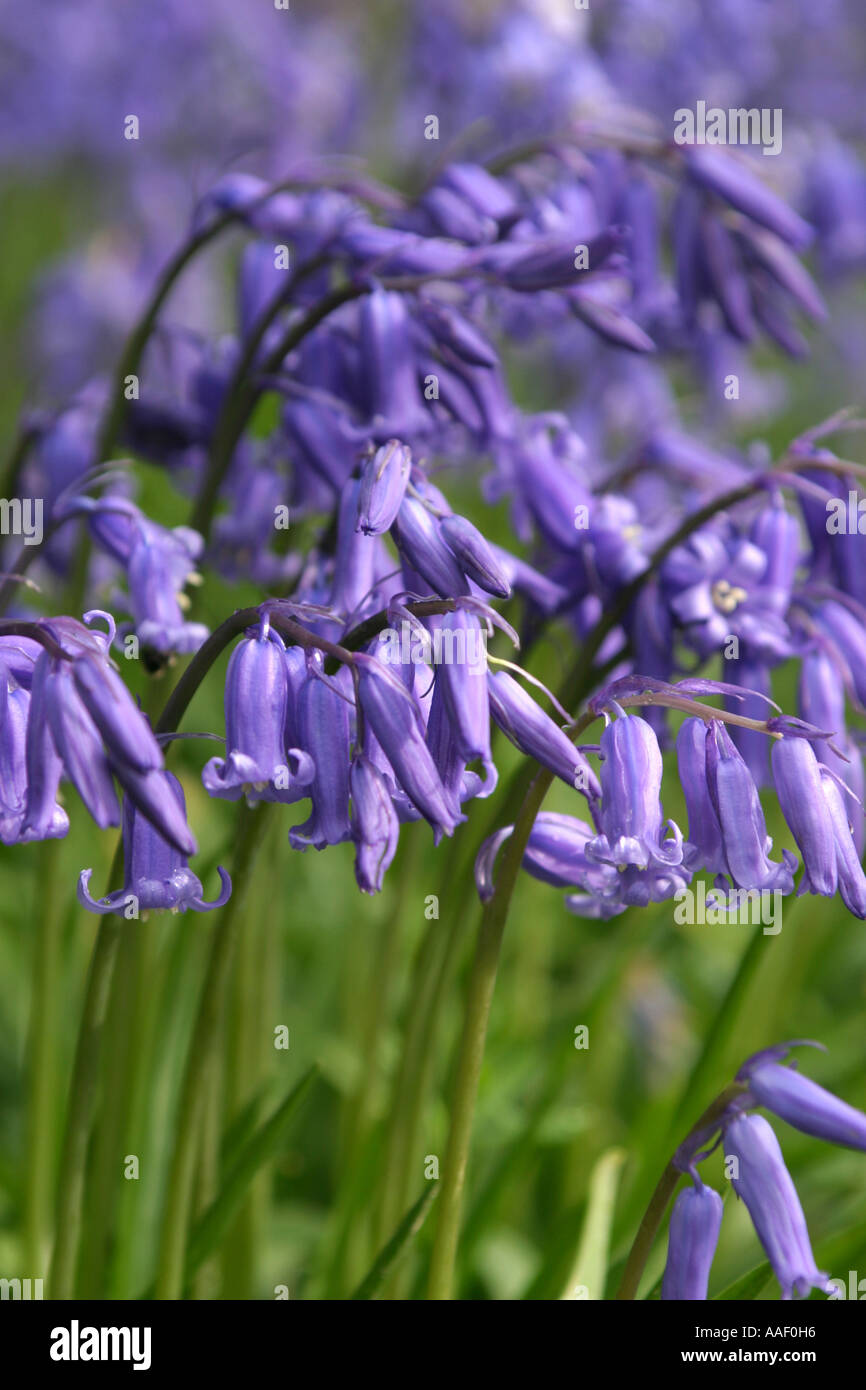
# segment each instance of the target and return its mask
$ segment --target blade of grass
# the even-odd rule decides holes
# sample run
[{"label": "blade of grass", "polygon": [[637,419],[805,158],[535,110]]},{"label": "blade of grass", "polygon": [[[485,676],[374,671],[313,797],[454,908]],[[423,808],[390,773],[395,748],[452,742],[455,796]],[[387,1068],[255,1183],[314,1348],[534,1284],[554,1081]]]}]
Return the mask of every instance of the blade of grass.
[{"label": "blade of grass", "polygon": [[366,1300],[373,1299],[389,1277],[411,1241],[421,1228],[439,1190],[436,1182],[430,1182],[428,1188],[404,1216],[393,1236],[381,1250],[368,1274],[351,1296],[351,1300]]}]

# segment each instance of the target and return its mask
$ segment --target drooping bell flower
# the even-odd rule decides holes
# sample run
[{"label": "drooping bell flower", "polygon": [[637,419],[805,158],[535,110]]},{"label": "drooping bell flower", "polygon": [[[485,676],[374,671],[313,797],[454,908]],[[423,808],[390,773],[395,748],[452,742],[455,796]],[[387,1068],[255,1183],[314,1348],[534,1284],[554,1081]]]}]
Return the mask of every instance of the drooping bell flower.
[{"label": "drooping bell flower", "polygon": [[[630,865],[640,868],[673,866],[682,862],[682,833],[673,821],[664,822],[660,796],[663,766],[661,753],[655,733],[647,721],[638,716],[622,715],[608,723],[601,737],[602,770],[601,785],[600,834],[587,845],[588,857],[623,867]],[[664,825],[671,831],[670,837],[662,839]]]},{"label": "drooping bell flower", "polygon": [[670,1220],[667,1260],[662,1281],[661,1296],[662,1301],[706,1301],[709,1275],[718,1242],[724,1204],[718,1192],[698,1181],[683,1190],[677,1198]]},{"label": "drooping bell flower", "polygon": [[739,1114],[724,1126],[724,1148],[734,1190],[745,1203],[759,1238],[781,1286],[783,1301],[807,1297],[812,1287],[830,1292],[827,1275],[817,1269],[810,1243],[804,1215],[795,1187],[785,1164],[778,1141],[770,1125],[759,1114]]},{"label": "drooping bell flower", "polygon": [[511,591],[510,584],[501,564],[483,536],[465,517],[453,514],[441,519],[439,525],[440,534],[455,557],[463,572],[489,594],[502,598],[509,598]]},{"label": "drooping bell flower", "polygon": [[316,772],[311,756],[300,748],[285,746],[289,676],[284,643],[264,618],[256,634],[246,636],[233,651],[228,667],[224,697],[227,757],[211,759],[202,770],[202,782],[210,795],[234,801],[245,795],[249,804],[260,800],[293,803],[305,796]]},{"label": "drooping bell flower", "polygon": [[725,871],[726,865],[720,825],[709,793],[706,762],[707,726],[701,718],[687,718],[677,733],[676,746],[679,778],[684,794],[688,816],[688,835],[683,854],[684,862],[692,869],[703,869],[714,875]]},{"label": "drooping bell flower", "polygon": [[765,1049],[749,1058],[738,1071],[736,1080],[747,1084],[753,1100],[802,1132],[835,1144],[866,1152],[866,1115],[834,1095],[790,1065],[782,1065],[782,1060],[796,1043],[788,1043]]},{"label": "drooping bell flower", "polygon": [[381,890],[384,876],[396,853],[399,834],[399,821],[392,799],[391,788],[380,770],[364,754],[356,754],[350,766],[351,822],[352,838],[356,846],[355,869],[356,880],[361,891],[373,895]]},{"label": "drooping bell flower", "polygon": [[390,667],[367,654],[357,653],[355,659],[358,676],[359,696],[364,716],[392,767],[400,785],[410,800],[433,827],[437,843],[442,834],[451,835],[458,824],[464,820],[456,797],[445,788],[425,739],[425,730],[416,701]]},{"label": "drooping bell flower", "polygon": [[[828,807],[833,828],[836,856],[838,891],[849,911],[860,919],[866,919],[866,877],[863,870],[853,832],[845,795],[830,772],[824,769],[821,774],[824,798]],[[862,807],[855,804],[852,811],[860,820],[863,814]]]},{"label": "drooping bell flower", "polygon": [[480,620],[473,614],[459,610],[442,616],[440,630],[453,635],[458,644],[437,668],[436,683],[441,690],[457,750],[466,764],[480,759],[484,769],[484,795],[489,794],[496,786],[497,772],[492,759],[490,741],[490,708],[486,675],[487,663]]},{"label": "drooping bell flower", "polygon": [[392,437],[406,438],[430,426],[430,415],[424,408],[419,388],[407,307],[403,295],[377,287],[363,298],[360,308],[359,333],[364,396],[369,422],[380,440]]},{"label": "drooping bell flower", "polygon": [[130,607],[138,636],[142,643],[161,653],[185,653],[195,651],[209,635],[209,629],[203,624],[186,622],[181,604],[183,587],[195,573],[194,565],[203,547],[202,537],[196,532],[183,527],[170,531],[144,520],[137,529],[127,567]]},{"label": "drooping bell flower", "polygon": [[28,795],[27,758],[27,731],[31,700],[31,694],[17,684],[8,689],[6,679],[0,675],[0,842],[11,844],[31,840],[64,837],[68,831],[70,821],[65,811],[55,800],[61,772],[61,765],[51,742],[50,731],[45,727],[44,734],[43,755],[36,786],[40,796],[38,808],[34,800],[33,825],[24,829]]},{"label": "drooping bell flower", "polygon": [[365,603],[372,603],[377,575],[377,558],[381,544],[376,535],[358,529],[357,522],[362,483],[352,477],[342,487],[338,511],[334,569],[329,606],[337,613],[355,621],[363,614]]},{"label": "drooping bell flower", "polygon": [[590,798],[600,796],[601,788],[595,773],[584,756],[567,736],[515,679],[504,671],[488,674],[487,682],[491,714],[496,723],[514,745],[559,777],[570,786],[583,792]]},{"label": "drooping bell flower", "polygon": [[420,498],[408,495],[404,497],[392,530],[392,534],[402,559],[441,597],[451,597],[470,593],[469,585],[454,555],[441,534],[438,519]]},{"label": "drooping bell flower", "polygon": [[788,736],[774,741],[771,757],[772,767],[780,808],[802,854],[804,872],[799,891],[833,897],[837,887],[836,849],[833,823],[823,790],[824,786],[819,763],[809,742],[804,738]]},{"label": "drooping bell flower", "polygon": [[754,779],[723,724],[712,720],[707,726],[706,743],[707,784],[721,832],[726,871],[737,887],[790,893],[793,887],[793,875],[798,863],[796,856],[784,849],[781,863],[768,859],[773,840],[767,834],[766,823]]},{"label": "drooping bell flower", "polygon": [[[535,878],[556,888],[580,888],[599,901],[615,891],[618,874],[613,865],[601,865],[587,858],[586,847],[595,834],[592,826],[574,817],[559,813],[542,812],[536,817],[522,859],[522,867]],[[481,901],[487,902],[495,890],[494,869],[499,850],[513,833],[514,826],[506,826],[487,839],[480,848],[475,865],[475,881]]]},{"label": "drooping bell flower", "polygon": [[358,499],[356,529],[367,535],[380,535],[386,533],[394,522],[405,494],[411,467],[411,452],[406,446],[393,439],[388,441],[366,460],[362,468]]},{"label": "drooping bell flower", "polygon": [[312,808],[310,817],[302,824],[289,830],[289,842],[294,849],[304,850],[312,846],[318,850],[347,840],[352,836],[349,816],[350,714],[347,699],[351,698],[351,682],[346,680],[348,673],[342,670],[332,679],[323,677],[321,660],[318,653],[309,658],[307,675],[297,700],[298,741],[313,763],[315,774],[309,786]]},{"label": "drooping bell flower", "polygon": [[[89,911],[103,915],[114,913],[132,919],[150,911],[209,911],[222,906],[229,900],[232,888],[230,876],[223,867],[218,868],[222,891],[213,902],[205,902],[201,882],[188,865],[188,858],[167,841],[127,798],[123,810],[124,887],[96,901],[88,890],[93,869],[82,870],[79,878],[78,901]],[[179,817],[185,821],[186,810],[183,790],[179,781],[172,773],[164,774],[171,795],[176,799]]]}]

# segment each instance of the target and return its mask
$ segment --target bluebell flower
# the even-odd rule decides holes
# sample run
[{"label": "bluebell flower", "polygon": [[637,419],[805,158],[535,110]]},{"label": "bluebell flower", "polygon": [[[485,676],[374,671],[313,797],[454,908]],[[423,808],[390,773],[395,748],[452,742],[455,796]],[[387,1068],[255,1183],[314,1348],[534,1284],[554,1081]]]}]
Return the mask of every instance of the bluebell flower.
[{"label": "bluebell flower", "polygon": [[[726,870],[737,887],[790,893],[798,859],[789,851],[783,850],[781,862],[770,861],[769,854],[772,846],[754,779],[723,725],[713,720],[707,725],[706,744],[707,787],[720,828]],[[701,795],[697,783],[693,788],[695,796]]]},{"label": "bluebell flower", "polygon": [[793,1047],[803,1043],[786,1043],[760,1051],[746,1061],[736,1075],[736,1080],[745,1083],[754,1101],[802,1132],[835,1144],[866,1152],[866,1116],[795,1069],[795,1065],[782,1065],[782,1060]]},{"label": "bluebell flower", "polygon": [[314,760],[303,749],[285,745],[289,678],[284,643],[264,619],[257,633],[244,638],[233,651],[228,667],[225,686],[226,758],[212,758],[202,770],[202,781],[210,795],[235,801],[244,795],[250,803],[262,800],[292,803],[305,796],[315,774]]},{"label": "bluebell flower", "polygon": [[392,790],[381,772],[364,754],[355,754],[350,767],[351,817],[352,838],[356,846],[355,871],[357,883],[363,892],[373,894],[381,890],[384,875],[394,858],[399,836],[399,822],[392,798]]},{"label": "bluebell flower", "polygon": [[[608,722],[601,738],[601,805],[599,815],[600,834],[587,845],[588,857],[620,867],[630,865],[640,868],[669,868],[682,863],[682,833],[673,821],[664,822],[660,796],[663,766],[657,737],[647,721],[637,716],[625,715]],[[664,825],[672,832],[669,838],[661,838]]]},{"label": "bluebell flower", "polygon": [[[123,811],[124,886],[99,900],[93,899],[88,888],[93,870],[83,870],[79,877],[78,900],[87,910],[103,915],[111,913],[133,918],[152,910],[180,912],[190,909],[199,912],[221,907],[228,901],[232,888],[230,876],[222,867],[218,868],[222,891],[212,903],[204,901],[202,883],[188,866],[188,857],[162,836],[128,798]],[[165,776],[171,795],[175,798],[180,819],[185,820],[186,809],[183,790],[177,778],[167,772]]]},{"label": "bluebell flower", "polygon": [[817,1269],[812,1251],[802,1207],[772,1128],[762,1116],[755,1114],[739,1114],[725,1125],[723,1133],[726,1159],[732,1170],[732,1186],[748,1209],[759,1238],[781,1286],[783,1300],[807,1297],[812,1287],[830,1292],[828,1276]]},{"label": "bluebell flower", "polygon": [[411,468],[411,451],[397,440],[391,439],[371,454],[362,467],[357,516],[356,529],[368,535],[380,535],[388,531],[396,518],[406,490]]},{"label": "bluebell flower", "polygon": [[582,753],[518,682],[506,672],[501,671],[488,674],[487,681],[491,716],[513,744],[571,786],[582,791],[589,797],[599,797],[601,789],[597,776]]},{"label": "bluebell flower", "polygon": [[706,1301],[709,1275],[718,1242],[723,1212],[722,1199],[715,1190],[698,1181],[685,1188],[678,1196],[670,1220],[667,1257],[660,1296],[663,1301]]},{"label": "bluebell flower", "polygon": [[317,850],[346,841],[352,836],[349,816],[350,714],[351,684],[344,669],[333,680],[323,676],[321,658],[316,654],[309,659],[309,671],[298,694],[296,713],[298,746],[308,755],[316,771],[308,788],[313,807],[307,821],[289,830],[289,841],[294,849],[305,850],[311,846]]}]

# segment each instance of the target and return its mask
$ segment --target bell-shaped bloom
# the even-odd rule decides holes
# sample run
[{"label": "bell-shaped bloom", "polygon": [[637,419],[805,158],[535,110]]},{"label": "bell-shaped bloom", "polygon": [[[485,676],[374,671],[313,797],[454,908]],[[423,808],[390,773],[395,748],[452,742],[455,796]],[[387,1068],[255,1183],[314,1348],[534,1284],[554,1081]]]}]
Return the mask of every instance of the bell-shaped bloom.
[{"label": "bell-shaped bloom", "polygon": [[733,1187],[747,1207],[759,1238],[781,1286],[783,1300],[807,1297],[812,1287],[829,1291],[828,1277],[818,1270],[812,1252],[804,1215],[795,1187],[786,1167],[777,1138],[767,1121],[758,1114],[740,1114],[726,1125],[724,1131],[724,1149]]},{"label": "bell-shaped bloom", "polygon": [[570,786],[584,792],[590,798],[600,796],[601,787],[595,773],[585,758],[563,731],[540,707],[521,685],[505,671],[488,674],[487,681],[491,715],[498,726],[514,745],[559,777]]},{"label": "bell-shaped bloom", "polygon": [[[601,865],[587,858],[585,848],[594,835],[594,828],[577,818],[559,813],[542,812],[536,817],[522,858],[522,867],[538,880],[558,888],[579,888],[598,901],[615,893],[619,876],[612,865]],[[476,858],[475,871],[476,888],[482,901],[488,901],[495,889],[495,863],[500,849],[513,832],[514,826],[507,826],[488,838],[482,845]]]},{"label": "bell-shaped bloom", "polygon": [[757,789],[748,767],[733,743],[723,724],[713,720],[707,727],[706,744],[707,781],[713,806],[721,831],[726,871],[738,887],[790,893],[793,887],[793,874],[798,861],[790,851],[784,851],[781,863],[768,859],[773,840],[767,835],[766,824]]},{"label": "bell-shaped bloom", "polygon": [[786,1044],[764,1050],[748,1059],[739,1070],[736,1079],[747,1084],[751,1095],[756,1102],[804,1133],[849,1148],[866,1151],[866,1115],[837,1097],[791,1066],[781,1064],[780,1060],[794,1044]]},{"label": "bell-shaped bloom", "polygon": [[[836,866],[838,891],[849,911],[860,919],[866,919],[866,881],[852,829],[846,797],[830,772],[822,770],[822,789],[832,822],[836,856]],[[862,807],[854,803],[853,812],[860,819],[863,814]]]},{"label": "bell-shaped bloom", "polygon": [[816,624],[821,632],[831,639],[842,662],[849,672],[857,699],[861,705],[866,704],[866,628],[850,610],[841,603],[833,600],[822,603],[816,614]]},{"label": "bell-shaped bloom", "polygon": [[390,785],[380,770],[364,754],[356,754],[350,768],[351,816],[352,838],[356,846],[355,873],[359,888],[365,893],[374,894],[381,890],[384,876],[396,853],[399,834],[399,820],[393,804]]},{"label": "bell-shaped bloom", "polygon": [[362,468],[358,500],[356,529],[368,535],[381,535],[389,530],[396,517],[405,494],[411,468],[411,453],[408,447],[393,439],[388,441],[366,460]]},{"label": "bell-shaped bloom", "polygon": [[299,693],[297,705],[298,741],[312,761],[316,772],[308,788],[313,810],[307,821],[289,830],[289,840],[292,848],[304,850],[311,846],[318,850],[349,840],[351,833],[349,810],[350,719],[346,674],[343,670],[332,681],[321,675],[322,664],[318,656],[311,659],[309,672]]},{"label": "bell-shaped bloom", "polygon": [[39,662],[34,677],[28,742],[38,746],[42,741],[42,731],[37,724],[37,716],[43,709],[54,745],[66,774],[74,784],[92,818],[101,829],[120,824],[120,806],[112,778],[110,765],[98,730],[76,689],[70,662],[55,660],[46,652]]},{"label": "bell-shaped bloom", "polygon": [[[93,899],[88,888],[93,870],[89,869],[81,871],[78,887],[78,901],[90,911],[103,915],[113,913],[133,919],[150,910],[180,912],[190,909],[200,912],[224,906],[231,894],[231,878],[221,866],[218,870],[222,890],[213,902],[204,901],[202,883],[188,866],[188,856],[181,853],[159,833],[127,798],[123,810],[124,886],[99,900]],[[170,793],[176,801],[179,818],[185,822],[185,800],[181,784],[171,773],[164,773]]]},{"label": "bell-shaped bloom", "polygon": [[257,634],[243,639],[233,651],[227,670],[224,702],[225,712],[227,757],[210,759],[202,773],[202,782],[211,796],[234,800],[245,794],[250,803],[261,800],[291,803],[303,797],[315,774],[312,758],[300,748],[287,748],[285,742],[289,676],[284,645],[280,637],[263,622]]},{"label": "bell-shaped bloom", "polygon": [[485,591],[497,597],[506,598],[510,596],[511,587],[504,569],[486,540],[477,529],[464,517],[453,514],[441,519],[439,525],[440,534],[455,557],[463,572],[472,579]]},{"label": "bell-shaped bloom", "polygon": [[131,610],[137,634],[142,643],[161,653],[185,653],[197,650],[210,632],[204,624],[186,622],[181,603],[183,587],[194,573],[194,564],[204,544],[198,533],[183,527],[171,531],[144,521],[138,528],[129,558],[127,572]]},{"label": "bell-shaped bloom", "polygon": [[469,593],[469,586],[461,568],[442,536],[438,520],[424,503],[414,496],[406,496],[401,505],[392,533],[402,559],[441,597],[452,597]]},{"label": "bell-shaped bloom", "polygon": [[718,1242],[723,1210],[722,1197],[713,1189],[699,1182],[684,1188],[675,1202],[670,1221],[667,1257],[660,1296],[663,1301],[706,1301],[709,1275]]},{"label": "bell-shaped bloom", "polygon": [[480,759],[484,767],[486,795],[496,786],[497,774],[492,759],[490,741],[490,710],[486,677],[487,663],[480,620],[475,615],[460,609],[442,617],[440,628],[441,634],[451,634],[455,644],[448,652],[443,646],[443,661],[437,666],[436,681],[441,690],[457,750],[466,764]]},{"label": "bell-shaped bloom", "polygon": [[[637,716],[625,715],[612,720],[601,735],[601,806],[599,820],[601,833],[587,845],[589,858],[619,866],[633,865],[639,868],[673,866],[682,862],[682,833],[673,822],[664,822],[660,798],[662,775],[662,756],[655,733],[647,721]],[[661,839],[665,823],[671,832],[671,838]]]},{"label": "bell-shaped bloom", "polygon": [[406,438],[430,425],[430,417],[422,402],[411,336],[411,327],[405,297],[398,293],[377,288],[363,298],[360,308],[359,336],[361,352],[362,388],[369,420],[381,439],[391,436]]},{"label": "bell-shaped bloom", "polygon": [[6,679],[0,676],[0,841],[9,844],[37,839],[65,837],[69,827],[68,815],[55,801],[61,773],[61,765],[53,746],[49,729],[44,727],[34,791],[39,797],[39,804],[33,803],[33,825],[24,830],[28,796],[27,757],[27,732],[31,701],[30,693],[17,685],[7,688]]},{"label": "bell-shaped bloom", "polygon": [[387,758],[401,787],[412,803],[434,828],[437,842],[442,834],[451,835],[457,824],[464,820],[457,799],[444,785],[425,740],[425,730],[416,701],[391,668],[369,655],[359,653],[355,655],[360,701],[364,716]]},{"label": "bell-shaped bloom", "polygon": [[[846,731],[844,679],[838,665],[825,650],[816,648],[805,653],[801,662],[799,678],[799,714],[807,722],[819,729],[833,732],[833,740],[813,741],[813,748],[820,762],[833,772],[847,785],[862,804],[866,795],[862,754],[858,746]],[[866,844],[866,823],[859,811],[853,818],[854,841],[860,859]]]},{"label": "bell-shaped bloom", "polygon": [[684,862],[693,869],[703,869],[712,874],[723,872],[726,867],[721,828],[709,793],[706,762],[707,725],[701,718],[687,718],[677,733],[676,746],[679,778],[684,794],[688,816],[688,837],[684,849]]},{"label": "bell-shaped bloom", "polygon": [[330,607],[336,612],[354,620],[363,615],[364,601],[371,602],[377,575],[377,557],[382,543],[375,535],[359,531],[356,525],[362,484],[355,478],[348,480],[342,488],[338,510],[333,582],[330,597]]},{"label": "bell-shaped bloom", "polygon": [[810,743],[804,738],[788,736],[774,741],[771,757],[772,769],[780,807],[801,852],[804,871],[799,891],[829,896],[835,894],[837,883],[836,850],[833,820],[824,793],[824,783],[820,766]]}]

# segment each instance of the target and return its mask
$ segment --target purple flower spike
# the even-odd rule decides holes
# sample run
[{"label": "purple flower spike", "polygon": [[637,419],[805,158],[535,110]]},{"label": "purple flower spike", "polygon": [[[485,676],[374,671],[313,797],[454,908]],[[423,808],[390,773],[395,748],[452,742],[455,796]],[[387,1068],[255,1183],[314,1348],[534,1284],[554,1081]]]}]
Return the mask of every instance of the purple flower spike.
[{"label": "purple flower spike", "polygon": [[656,735],[647,721],[637,716],[625,715],[608,724],[601,737],[602,752],[600,833],[587,847],[588,856],[598,861],[621,866],[633,865],[639,868],[675,866],[682,862],[682,834],[673,822],[667,822],[673,837],[662,841],[663,815],[660,798],[662,775],[662,758]]},{"label": "purple flower spike", "polygon": [[[202,883],[188,866],[186,854],[182,854],[157,831],[127,798],[123,810],[124,887],[96,901],[88,889],[93,870],[83,870],[79,878],[78,900],[87,910],[103,915],[114,913],[133,919],[150,910],[180,912],[190,909],[198,912],[209,911],[224,905],[232,894],[231,878],[221,866],[218,870],[221,883],[220,895],[212,902],[204,901]],[[185,800],[181,784],[171,773],[164,773],[169,792],[175,801],[179,818],[185,823],[186,815]]]},{"label": "purple flower spike", "polygon": [[225,708],[227,758],[212,758],[202,771],[202,781],[209,795],[237,801],[244,793],[250,803],[261,800],[292,803],[303,797],[315,774],[315,767],[309,754],[298,748],[286,748],[285,739],[289,673],[283,641],[263,623],[258,634],[243,640],[235,649],[230,660],[226,677]]},{"label": "purple flower spike", "polygon": [[515,679],[504,671],[488,675],[488,690],[492,717],[511,742],[572,787],[582,791],[591,799],[601,795],[601,787],[595,773],[584,756],[564,733]]},{"label": "purple flower spike", "polygon": [[779,1058],[787,1053],[789,1047],[803,1044],[789,1044],[756,1054],[741,1067],[735,1079],[746,1082],[755,1101],[802,1132],[841,1146],[866,1151],[866,1116],[790,1066],[781,1065]]},{"label": "purple flower spike", "polygon": [[442,834],[451,835],[458,824],[464,820],[457,801],[444,785],[425,741],[425,730],[414,698],[393,672],[374,657],[356,653],[355,660],[359,676],[359,694],[364,716],[393,769],[396,777],[409,799],[434,828],[437,843]]},{"label": "purple flower spike", "polygon": [[731,1180],[736,1193],[745,1202],[759,1238],[782,1288],[782,1300],[789,1301],[794,1297],[805,1298],[813,1287],[829,1291],[828,1277],[817,1269],[812,1252],[803,1211],[792,1180],[785,1165],[778,1141],[770,1125],[758,1114],[742,1114],[733,1119],[724,1130],[724,1144],[727,1163],[734,1173]]},{"label": "purple flower spike", "polygon": [[352,804],[351,816],[352,838],[356,845],[355,874],[359,888],[365,893],[374,894],[381,890],[384,876],[396,853],[399,834],[399,820],[392,801],[391,790],[384,776],[366,756],[359,754],[353,758],[350,770],[350,785]]},{"label": "purple flower spike", "polygon": [[662,1283],[661,1296],[662,1301],[706,1301],[709,1275],[719,1238],[723,1209],[722,1198],[713,1188],[698,1183],[684,1189],[677,1199],[672,1212],[669,1231],[667,1260]]},{"label": "purple flower spike", "polygon": [[411,467],[411,453],[408,447],[395,440],[389,440],[366,461],[362,470],[356,529],[368,535],[381,535],[388,531],[396,518],[405,494]]},{"label": "purple flower spike", "polygon": [[488,543],[474,525],[461,515],[451,515],[442,519],[439,526],[440,532],[464,573],[488,593],[504,599],[510,596],[511,588],[507,575]]}]

